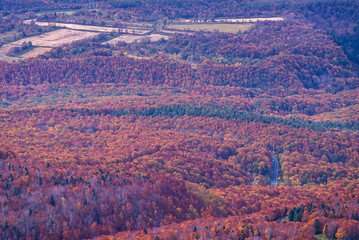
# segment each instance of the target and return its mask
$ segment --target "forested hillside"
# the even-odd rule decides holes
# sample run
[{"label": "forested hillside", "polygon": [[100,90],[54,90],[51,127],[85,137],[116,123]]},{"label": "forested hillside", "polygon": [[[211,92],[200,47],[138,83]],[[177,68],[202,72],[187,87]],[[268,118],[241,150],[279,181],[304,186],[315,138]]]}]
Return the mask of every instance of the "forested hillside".
[{"label": "forested hillside", "polygon": [[359,147],[358,6],[358,0],[323,1],[319,0],[302,1],[172,0],[30,0],[5,1],[0,2],[0,239],[279,239],[359,239]]}]

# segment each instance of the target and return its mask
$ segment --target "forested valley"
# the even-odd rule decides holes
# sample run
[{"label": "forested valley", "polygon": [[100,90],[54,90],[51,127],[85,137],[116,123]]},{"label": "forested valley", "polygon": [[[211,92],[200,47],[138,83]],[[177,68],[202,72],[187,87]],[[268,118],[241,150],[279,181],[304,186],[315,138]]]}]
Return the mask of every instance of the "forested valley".
[{"label": "forested valley", "polygon": [[4,0],[0,2],[0,239],[7,239],[299,239],[359,239],[359,31],[358,0],[307,0],[303,1],[221,0]]}]

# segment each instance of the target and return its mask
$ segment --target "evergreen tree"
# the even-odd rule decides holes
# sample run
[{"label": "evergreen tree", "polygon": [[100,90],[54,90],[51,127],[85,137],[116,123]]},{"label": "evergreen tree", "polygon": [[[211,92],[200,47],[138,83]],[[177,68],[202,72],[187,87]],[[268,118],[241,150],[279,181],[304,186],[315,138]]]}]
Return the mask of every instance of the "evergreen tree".
[{"label": "evergreen tree", "polygon": [[57,205],[56,204],[55,200],[53,195],[51,195],[50,200],[50,204],[53,206]]},{"label": "evergreen tree", "polygon": [[294,221],[295,214],[296,210],[296,207],[295,207],[289,211],[288,218],[289,221]]},{"label": "evergreen tree", "polygon": [[315,235],[320,234],[322,233],[320,228],[320,224],[318,219],[315,219],[314,222],[314,233]]}]

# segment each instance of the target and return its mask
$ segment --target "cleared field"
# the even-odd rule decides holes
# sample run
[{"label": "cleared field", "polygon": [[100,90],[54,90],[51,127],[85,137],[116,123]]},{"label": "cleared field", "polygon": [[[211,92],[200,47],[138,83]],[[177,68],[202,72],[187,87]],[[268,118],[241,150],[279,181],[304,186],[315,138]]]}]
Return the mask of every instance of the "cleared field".
[{"label": "cleared field", "polygon": [[146,60],[151,59],[150,57],[146,57],[142,56],[141,57],[129,54],[128,54],[125,56],[130,58],[137,59],[148,59]]},{"label": "cleared field", "polygon": [[84,30],[102,32],[107,32],[118,31],[118,28],[107,27],[103,27],[86,25],[75,24],[61,23],[42,22],[40,22],[36,21],[35,24],[41,26],[47,26],[49,25],[59,27],[63,27],[76,30]]},{"label": "cleared field", "polygon": [[252,23],[260,21],[282,21],[285,19],[281,17],[269,17],[267,18],[242,18],[224,19],[215,19],[215,22],[223,22],[240,23]]},{"label": "cleared field", "polygon": [[[134,28],[124,28],[104,27],[99,26],[83,25],[79,24],[61,23],[43,22],[35,21],[35,24],[41,26],[51,26],[62,27],[75,30],[93,31],[96,32],[120,32],[136,34],[141,34],[139,35],[145,34],[149,32],[150,31],[146,29]],[[24,23],[26,24],[30,24],[32,20],[25,20]]]},{"label": "cleared field", "polygon": [[11,45],[20,45],[24,42],[28,42],[31,41],[33,46],[46,47],[56,47],[64,44],[68,44],[72,42],[97,36],[101,33],[89,32],[79,31],[67,29],[60,29],[51,32],[45,33],[41,35],[22,39],[15,42],[11,43]]},{"label": "cleared field", "polygon": [[216,31],[223,32],[235,33],[239,31],[243,32],[249,29],[254,25],[249,23],[247,24],[236,24],[208,23],[203,23],[201,24],[172,24],[167,27],[170,29],[182,30],[197,31],[208,31],[212,32]]},{"label": "cleared field", "polygon": [[142,36],[126,34],[125,35],[121,35],[121,36],[110,40],[104,43],[115,44],[118,42],[122,42],[131,43],[138,42],[143,40],[148,39],[152,42],[155,42],[161,40],[162,38],[164,39],[168,39],[169,37],[169,36],[158,34],[153,34],[146,36]]},{"label": "cleared field", "polygon": [[51,50],[51,48],[45,47],[37,47],[28,52],[22,55],[21,57],[25,59],[32,58],[36,57],[47,52]]},{"label": "cleared field", "polygon": [[32,42],[32,45],[36,47],[30,51],[22,55],[21,58],[24,59],[35,57],[48,51],[53,47],[62,46],[60,45],[69,44],[75,41],[91,38],[100,34],[101,33],[91,32],[79,31],[67,29],[61,29],[45,33],[41,35],[26,38],[7,44],[3,45],[0,49],[0,60],[11,62],[21,60],[17,57],[10,57],[6,55],[12,47],[19,47],[22,43],[27,42]]},{"label": "cleared field", "polygon": [[150,41],[154,42],[159,41],[162,39],[168,40],[167,39],[169,38],[169,36],[158,34],[152,34],[148,36],[150,40]]},{"label": "cleared field", "polygon": [[[182,31],[168,30],[161,30],[161,33],[168,34],[172,34],[170,35],[175,34],[181,34],[185,33]],[[188,33],[189,35],[192,33]]]},{"label": "cleared field", "polygon": [[19,58],[15,57],[6,56],[6,55],[12,47],[14,47],[17,45],[6,44],[0,47],[0,60],[10,62],[19,60]]},{"label": "cleared field", "polygon": [[[285,19],[281,17],[259,17],[257,18],[226,18],[214,19],[214,22],[222,22],[241,23],[253,23],[259,21],[282,21]],[[182,19],[174,22],[183,23],[208,23],[212,21],[208,20],[197,20],[195,21],[191,19]]]},{"label": "cleared field", "polygon": [[126,35],[121,35],[121,36],[110,40],[103,43],[116,44],[118,42],[134,43],[134,42],[138,41],[144,37],[142,36],[134,35],[124,34]]}]

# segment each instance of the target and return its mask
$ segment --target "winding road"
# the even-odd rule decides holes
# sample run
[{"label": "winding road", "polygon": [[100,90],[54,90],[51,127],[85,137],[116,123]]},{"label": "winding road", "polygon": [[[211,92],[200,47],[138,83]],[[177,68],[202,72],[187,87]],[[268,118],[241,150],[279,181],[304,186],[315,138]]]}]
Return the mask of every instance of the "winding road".
[{"label": "winding road", "polygon": [[272,173],[271,186],[277,186],[278,170],[278,161],[272,154],[271,158],[272,162]]}]

